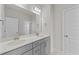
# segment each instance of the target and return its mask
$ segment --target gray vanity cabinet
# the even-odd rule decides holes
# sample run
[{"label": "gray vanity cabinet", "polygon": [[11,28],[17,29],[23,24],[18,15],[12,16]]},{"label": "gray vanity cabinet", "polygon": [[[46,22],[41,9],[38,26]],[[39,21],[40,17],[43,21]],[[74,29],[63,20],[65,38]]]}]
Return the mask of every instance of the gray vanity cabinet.
[{"label": "gray vanity cabinet", "polygon": [[21,55],[32,55],[32,50],[29,51],[25,52]]},{"label": "gray vanity cabinet", "polygon": [[33,55],[40,55],[41,54],[40,51],[40,40],[36,41],[32,43],[33,50],[31,51],[33,51]]},{"label": "gray vanity cabinet", "polygon": [[45,38],[44,38],[35,42],[33,42],[33,55],[46,55],[50,54],[50,39],[51,38],[47,37]]},{"label": "gray vanity cabinet", "polygon": [[50,40],[48,36],[47,38],[45,38],[40,41],[40,45],[41,55],[48,55],[50,52]]},{"label": "gray vanity cabinet", "polygon": [[40,46],[41,50],[40,48],[41,54],[42,55],[46,55],[47,53],[47,48],[46,50],[47,46],[47,42],[44,38],[41,42]]},{"label": "gray vanity cabinet", "polygon": [[40,40],[33,42],[32,45],[33,48],[39,46],[40,44]]},{"label": "gray vanity cabinet", "polygon": [[46,55],[50,54],[50,38],[48,37],[44,38],[40,39],[42,40],[38,40],[30,44],[27,44],[23,46],[10,51],[2,54],[5,55]]},{"label": "gray vanity cabinet", "polygon": [[40,55],[41,54],[40,51],[40,46],[36,46],[38,47],[33,48],[33,55]]}]

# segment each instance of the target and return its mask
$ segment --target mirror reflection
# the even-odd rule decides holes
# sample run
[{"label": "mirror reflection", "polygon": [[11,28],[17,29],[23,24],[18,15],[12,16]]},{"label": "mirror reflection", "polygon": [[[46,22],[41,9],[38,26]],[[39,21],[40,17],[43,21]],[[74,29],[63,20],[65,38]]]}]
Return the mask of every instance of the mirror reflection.
[{"label": "mirror reflection", "polygon": [[[36,33],[37,34],[42,31],[41,28],[42,28],[42,24],[39,24],[41,25],[38,24],[43,22],[39,19],[42,19],[39,17],[41,17],[40,13],[41,15],[41,10],[37,4],[37,6],[33,5],[25,5],[22,6],[21,4],[16,5],[10,4],[11,5],[6,4],[5,6],[4,4],[4,9],[2,10],[6,11],[2,14],[4,14],[3,17],[4,15],[3,19],[5,20],[1,20],[0,23],[1,24],[2,24],[0,27],[2,27],[2,29],[0,29],[0,30],[2,34],[0,34],[1,39],[2,38],[5,38],[16,37],[24,35],[28,35]],[[27,8],[25,10],[24,6]]]}]

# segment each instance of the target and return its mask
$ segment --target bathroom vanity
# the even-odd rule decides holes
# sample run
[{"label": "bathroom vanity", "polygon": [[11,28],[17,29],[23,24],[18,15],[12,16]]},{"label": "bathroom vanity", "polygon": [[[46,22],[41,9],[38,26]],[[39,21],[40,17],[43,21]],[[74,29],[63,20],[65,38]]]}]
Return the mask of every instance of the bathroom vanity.
[{"label": "bathroom vanity", "polygon": [[41,7],[40,9],[39,7],[34,5],[33,7],[31,4],[31,8],[30,6],[27,7],[30,7],[29,11],[28,8],[24,7],[22,6],[24,5],[18,5],[10,4],[12,5],[3,5],[2,7],[4,6],[5,10],[2,15],[4,16],[3,20],[0,20],[0,54],[3,55],[46,55],[50,54],[50,35],[45,33],[47,33],[46,31],[44,34],[43,29],[44,26],[43,25],[41,12],[34,13],[36,11],[38,11],[34,9],[37,8],[41,11]]},{"label": "bathroom vanity", "polygon": [[[12,42],[6,42],[0,43],[1,48],[0,49],[0,54],[3,55],[46,55],[50,54],[50,39],[49,35],[44,35],[46,34],[38,36],[33,37],[35,36],[30,37],[26,38],[28,37],[24,38],[21,39],[23,40],[18,39],[20,40],[15,40],[15,42],[10,41]],[[2,45],[2,46],[1,47],[1,45]]]}]

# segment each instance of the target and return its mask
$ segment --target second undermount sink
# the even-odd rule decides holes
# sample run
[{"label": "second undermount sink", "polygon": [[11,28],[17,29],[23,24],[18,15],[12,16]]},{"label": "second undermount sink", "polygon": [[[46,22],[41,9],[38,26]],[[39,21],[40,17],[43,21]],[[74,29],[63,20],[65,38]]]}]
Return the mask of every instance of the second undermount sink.
[{"label": "second undermount sink", "polygon": [[25,42],[25,40],[13,40],[10,42],[6,44],[12,46],[13,46],[21,44]]}]

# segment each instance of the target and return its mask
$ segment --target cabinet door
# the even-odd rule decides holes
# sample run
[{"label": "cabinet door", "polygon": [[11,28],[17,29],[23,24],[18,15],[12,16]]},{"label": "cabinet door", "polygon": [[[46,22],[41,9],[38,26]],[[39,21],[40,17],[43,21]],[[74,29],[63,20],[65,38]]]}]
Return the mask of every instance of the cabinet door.
[{"label": "cabinet door", "polygon": [[33,44],[33,48],[39,46],[40,44],[40,40],[33,42],[32,46]]},{"label": "cabinet door", "polygon": [[32,50],[29,51],[22,54],[23,55],[32,55]]},{"label": "cabinet door", "polygon": [[38,47],[33,48],[33,55],[40,55],[40,46],[36,46]]},{"label": "cabinet door", "polygon": [[41,54],[42,55],[48,55],[50,51],[49,38],[47,38],[49,37],[45,38],[42,40],[40,42]]},{"label": "cabinet door", "polygon": [[50,54],[50,37],[47,37],[46,40],[47,43],[46,52],[47,50],[46,54]]},{"label": "cabinet door", "polygon": [[45,39],[43,42],[42,41],[40,46],[41,48],[41,55],[46,55],[47,53],[47,43]]}]

